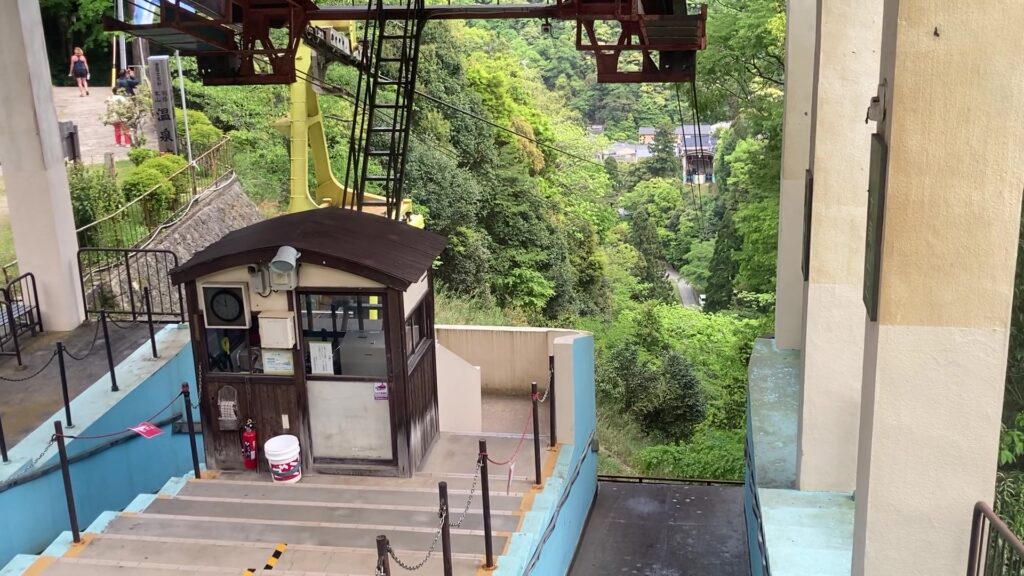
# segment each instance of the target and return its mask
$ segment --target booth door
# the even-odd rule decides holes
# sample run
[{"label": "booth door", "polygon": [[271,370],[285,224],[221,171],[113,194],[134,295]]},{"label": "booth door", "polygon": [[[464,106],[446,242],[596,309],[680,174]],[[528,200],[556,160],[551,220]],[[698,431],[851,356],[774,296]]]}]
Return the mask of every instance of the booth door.
[{"label": "booth door", "polygon": [[385,331],[384,295],[364,293],[300,293],[299,297],[309,419],[313,460],[325,463],[374,461],[382,464],[394,462],[388,369],[387,341]]}]

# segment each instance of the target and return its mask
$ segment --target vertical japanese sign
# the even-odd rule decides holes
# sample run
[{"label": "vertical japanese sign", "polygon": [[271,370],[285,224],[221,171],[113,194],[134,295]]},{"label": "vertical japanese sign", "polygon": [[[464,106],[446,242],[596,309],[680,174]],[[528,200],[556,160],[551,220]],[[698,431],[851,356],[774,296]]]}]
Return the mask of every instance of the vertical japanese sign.
[{"label": "vertical japanese sign", "polygon": [[174,112],[174,106],[173,87],[169,69],[169,55],[149,56],[150,77],[152,89],[153,114],[159,152],[178,153],[178,148]]}]

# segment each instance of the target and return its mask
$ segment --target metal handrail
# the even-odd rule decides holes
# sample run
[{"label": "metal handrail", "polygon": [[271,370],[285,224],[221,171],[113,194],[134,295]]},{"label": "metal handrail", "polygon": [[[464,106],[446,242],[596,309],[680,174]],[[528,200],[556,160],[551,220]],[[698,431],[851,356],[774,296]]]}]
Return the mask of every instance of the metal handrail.
[{"label": "metal handrail", "polygon": [[753,452],[752,439],[748,433],[745,443],[745,451],[744,458],[748,476],[750,481],[749,484],[745,482],[745,488],[751,492],[752,508],[755,523],[757,523],[756,530],[757,541],[755,542],[761,554],[761,576],[771,576],[770,562],[768,556],[767,544],[764,532],[763,517],[760,500],[757,487],[756,470],[753,459]]},{"label": "metal handrail", "polygon": [[974,508],[972,520],[972,527],[967,572],[967,576],[1000,576],[1007,574],[1020,575],[1024,569],[1024,545],[1005,522],[984,502],[979,501]]},{"label": "metal handrail", "polygon": [[[80,228],[76,229],[76,233],[80,233],[89,229],[96,227],[102,223],[110,220],[119,215],[132,206],[142,201],[151,195],[156,193],[165,184],[161,183],[121,207],[115,211]],[[199,161],[214,152],[225,146],[230,138],[226,136],[216,144],[202,154],[192,160],[193,161],[165,178],[169,181],[178,176],[185,174],[197,167]]]}]

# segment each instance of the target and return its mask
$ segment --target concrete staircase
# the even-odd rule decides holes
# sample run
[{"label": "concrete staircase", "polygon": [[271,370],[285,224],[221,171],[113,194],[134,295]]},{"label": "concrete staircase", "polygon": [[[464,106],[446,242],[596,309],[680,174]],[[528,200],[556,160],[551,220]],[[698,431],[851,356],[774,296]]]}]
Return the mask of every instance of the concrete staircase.
[{"label": "concrete staircase", "polygon": [[[294,485],[275,485],[251,475],[221,475],[212,479],[171,479],[159,494],[141,496],[122,512],[102,515],[83,535],[83,545],[65,545],[71,537],[66,533],[22,574],[53,576],[94,576],[116,574],[155,576],[181,574],[242,575],[247,568],[269,576],[373,575],[376,563],[375,538],[385,533],[399,557],[407,564],[418,564],[430,548],[438,525],[437,477],[426,473],[410,479],[392,479],[313,475]],[[491,498],[495,556],[499,555],[520,522],[522,497],[531,490],[529,480],[514,479],[506,495],[507,476],[491,475]],[[451,530],[455,575],[475,575],[482,563],[484,549],[480,491],[478,486],[462,526]],[[473,482],[473,474],[445,474],[449,488],[452,521],[457,521],[465,508]],[[418,573],[428,575],[443,574],[439,541],[433,555]],[[278,544],[288,545],[272,570],[262,570]],[[392,574],[406,573],[392,561]]]}]

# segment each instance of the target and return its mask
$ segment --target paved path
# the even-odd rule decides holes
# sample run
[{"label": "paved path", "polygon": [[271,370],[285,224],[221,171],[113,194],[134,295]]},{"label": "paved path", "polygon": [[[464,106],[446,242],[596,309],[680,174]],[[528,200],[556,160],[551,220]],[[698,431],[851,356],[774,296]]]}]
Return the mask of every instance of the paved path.
[{"label": "paved path", "polygon": [[[116,160],[126,159],[129,148],[115,146],[113,127],[103,125],[100,119],[106,109],[106,99],[112,95],[111,88],[102,86],[90,86],[90,96],[80,97],[77,87],[53,87],[53,93],[58,119],[62,121],[72,121],[77,125],[83,162],[87,164],[102,163],[106,152],[113,152]],[[149,133],[147,147],[155,148],[155,134]],[[147,132],[152,132],[152,127],[150,123]]]},{"label": "paved path", "polygon": [[627,574],[641,576],[750,576],[742,498],[743,488],[739,486],[698,486],[675,484],[633,484],[600,482],[598,494],[569,576],[595,576]]},{"label": "paved path", "polygon": [[[47,363],[53,355],[57,341],[63,341],[70,351],[81,358],[88,350],[95,334],[97,341],[91,352],[81,361],[65,358],[70,397],[73,399],[108,372],[108,368],[102,331],[96,332],[96,323],[88,322],[69,332],[44,332],[32,337],[27,333],[19,337],[25,368],[19,369],[13,356],[0,356],[0,412],[8,448],[12,447],[63,407],[58,365],[56,361]],[[132,325],[125,330],[109,324],[113,358],[116,364],[128,356],[139,346],[148,340],[148,330],[145,325]],[[24,381],[13,381],[5,379],[21,380],[39,371],[43,366],[47,367],[36,376]],[[10,343],[6,343],[4,349],[10,349]],[[44,309],[44,329],[46,320]]]},{"label": "paved path", "polygon": [[666,271],[672,283],[676,286],[682,304],[687,307],[700,307],[699,301],[696,292],[690,284],[678,274],[678,272],[670,265],[666,265]]}]

